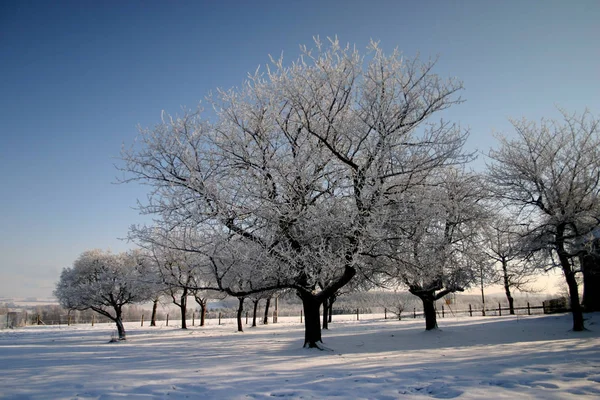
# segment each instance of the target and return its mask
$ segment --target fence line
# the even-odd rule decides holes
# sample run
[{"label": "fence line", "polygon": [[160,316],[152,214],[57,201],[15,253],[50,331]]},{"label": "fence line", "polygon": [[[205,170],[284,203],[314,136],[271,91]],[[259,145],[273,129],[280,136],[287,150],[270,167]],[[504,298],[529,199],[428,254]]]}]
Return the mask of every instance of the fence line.
[{"label": "fence line", "polygon": [[[90,319],[74,318],[70,313],[62,315],[57,319],[43,319],[39,314],[24,312],[10,312],[5,315],[0,315],[0,328],[13,328],[28,325],[61,325],[84,324],[113,324],[113,321],[105,317],[92,314]],[[489,308],[475,308],[469,303],[467,309],[454,309],[447,304],[443,304],[435,310],[438,318],[455,317],[462,315],[471,317],[478,315],[494,317],[493,316],[509,315],[510,309],[499,302],[497,307]],[[374,313],[369,309],[363,309],[357,308],[353,311],[346,307],[342,309],[333,310],[331,321],[335,322],[335,317],[342,315],[355,315],[354,320],[360,320],[362,316],[383,314],[385,319],[391,319],[424,318],[424,312],[415,307],[411,310],[403,310],[398,315],[398,310],[393,311],[384,307],[383,313]],[[528,301],[527,305],[513,308],[516,315],[532,315],[547,314],[555,312],[564,312],[569,311],[563,307],[554,307],[544,303],[538,306],[532,306]],[[219,326],[226,320],[235,320],[234,312],[212,311],[205,316],[206,321],[218,322]],[[142,326],[149,325],[148,318],[144,314],[135,318],[124,318],[122,322],[138,322]],[[191,314],[191,327],[199,324],[199,317],[194,310]],[[164,317],[156,320],[169,326],[169,314],[166,314],[166,320]],[[295,316],[299,316],[299,323],[303,322],[303,312],[300,308]],[[277,323],[277,316],[282,316],[283,312],[278,315],[274,313],[271,319],[272,323]],[[294,313],[287,309],[284,315],[293,317]],[[174,318],[170,322],[180,323],[180,318]],[[245,324],[249,324],[247,312],[245,318]],[[256,320],[262,322],[262,316]]]}]

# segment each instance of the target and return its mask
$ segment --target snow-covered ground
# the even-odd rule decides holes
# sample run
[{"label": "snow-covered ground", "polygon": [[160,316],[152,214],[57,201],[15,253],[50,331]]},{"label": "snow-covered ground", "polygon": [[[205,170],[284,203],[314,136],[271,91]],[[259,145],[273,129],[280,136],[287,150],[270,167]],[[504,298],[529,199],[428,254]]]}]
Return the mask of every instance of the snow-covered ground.
[{"label": "snow-covered ground", "polygon": [[232,320],[218,327],[213,319],[207,327],[193,327],[186,331],[173,326],[151,328],[127,323],[128,338],[126,342],[108,343],[114,329],[113,325],[39,326],[0,331],[0,399],[13,399],[262,399],[280,397],[292,399],[414,399],[437,398],[482,399],[593,399],[600,398],[600,314],[587,314],[589,331],[576,333],[570,331],[571,315],[517,317],[465,317],[439,319],[440,331],[425,332],[423,319],[398,321],[380,319],[342,320],[339,315],[329,331],[324,331],[324,342],[332,351],[302,350],[303,329],[297,317],[279,323],[247,329],[237,334]]}]

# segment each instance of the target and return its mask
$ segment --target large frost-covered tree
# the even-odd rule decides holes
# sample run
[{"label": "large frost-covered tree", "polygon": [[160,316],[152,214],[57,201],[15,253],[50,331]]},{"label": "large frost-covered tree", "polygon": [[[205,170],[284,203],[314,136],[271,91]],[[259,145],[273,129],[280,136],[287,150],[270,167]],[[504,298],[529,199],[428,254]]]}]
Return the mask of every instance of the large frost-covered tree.
[{"label": "large frost-covered tree", "polygon": [[500,148],[490,151],[489,178],[497,197],[520,212],[518,218],[527,228],[527,234],[533,250],[547,250],[556,260],[556,265],[561,268],[568,286],[573,317],[573,331],[580,331],[585,328],[578,292],[576,259],[583,249],[579,246],[581,239],[599,225],[600,217],[600,120],[585,112],[581,115],[569,115],[563,111],[563,121],[542,120],[539,125],[523,119],[511,121],[517,134],[514,139],[500,136]]},{"label": "large frost-covered tree", "polygon": [[432,72],[435,63],[404,58],[397,50],[388,56],[373,42],[365,56],[350,46],[341,46],[336,38],[325,45],[317,39],[313,50],[303,47],[301,58],[286,66],[282,59],[274,60],[265,71],[253,73],[242,87],[226,91],[222,90],[207,100],[217,116],[205,119],[201,110],[177,118],[163,117],[163,123],[150,130],[142,130],[138,145],[123,152],[125,180],[140,181],[151,186],[149,201],[141,207],[143,213],[158,214],[165,232],[174,227],[195,230],[200,238],[186,249],[204,254],[213,269],[219,288],[240,297],[260,291],[287,288],[295,290],[302,300],[305,314],[305,347],[319,347],[321,340],[319,306],[350,281],[359,269],[370,267],[360,255],[373,227],[381,225],[381,207],[388,198],[418,183],[432,171],[445,165],[463,162],[462,147],[467,135],[459,127],[431,116],[458,102],[462,84],[454,79],[444,80]]},{"label": "large frost-covered tree", "polygon": [[117,327],[119,339],[126,340],[126,334],[122,319],[123,306],[130,304],[138,303],[150,300],[154,295],[153,291],[154,283],[146,281],[149,275],[149,267],[144,258],[137,252],[133,252],[115,254],[99,250],[92,250],[83,252],[70,268],[64,268],[59,279],[54,294],[64,308],[75,310],[86,310],[90,309],[114,321]]}]

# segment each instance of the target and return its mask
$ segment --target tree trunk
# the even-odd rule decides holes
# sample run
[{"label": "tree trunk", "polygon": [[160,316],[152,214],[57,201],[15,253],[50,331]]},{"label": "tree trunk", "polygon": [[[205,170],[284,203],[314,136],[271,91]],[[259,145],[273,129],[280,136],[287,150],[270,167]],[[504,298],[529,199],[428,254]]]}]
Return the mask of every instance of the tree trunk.
[{"label": "tree trunk", "polygon": [[480,278],[480,283],[482,302],[482,316],[484,316],[486,315],[485,310],[485,299],[484,290],[484,286],[483,267],[480,272],[481,273]]},{"label": "tree trunk", "polygon": [[120,340],[126,340],[126,334],[124,326],[120,314],[115,320],[115,321],[117,328],[119,339]]},{"label": "tree trunk", "polygon": [[557,230],[555,235],[556,243],[556,249],[569,290],[570,302],[573,320],[573,331],[581,331],[585,330],[583,314],[579,299],[578,286],[575,276],[575,273],[572,269],[570,260],[564,247],[564,234],[565,226],[561,224],[557,226]]},{"label": "tree trunk", "polygon": [[426,326],[426,331],[433,330],[438,328],[437,323],[437,318],[436,314],[435,305],[434,294],[429,295],[425,295],[419,296],[422,301],[425,318]]},{"label": "tree trunk", "polygon": [[245,298],[244,297],[240,297],[238,298],[239,304],[237,312],[237,322],[238,332],[243,332],[242,316]]},{"label": "tree trunk", "polygon": [[205,326],[206,310],[206,301],[203,301],[199,303],[200,307],[200,326]]},{"label": "tree trunk", "polygon": [[563,271],[569,289],[570,303],[573,319],[573,331],[581,331],[585,330],[582,309],[579,301],[578,286],[576,281],[575,274],[571,269],[570,264],[567,270],[563,265]]},{"label": "tree trunk", "polygon": [[264,313],[263,324],[266,325],[268,324],[269,310],[271,300],[270,296],[266,301],[265,309]]},{"label": "tree trunk", "polygon": [[329,308],[329,304],[328,299],[325,299],[323,302],[323,308],[322,329],[328,329],[328,322]]},{"label": "tree trunk", "polygon": [[256,327],[258,325],[256,324],[258,305],[260,300],[254,300],[253,303],[253,312],[252,327]]},{"label": "tree trunk", "polygon": [[318,297],[309,292],[303,292],[298,293],[302,300],[304,313],[305,335],[304,348],[317,348],[322,349],[321,345],[322,341],[321,335],[320,314],[319,316],[320,302]]},{"label": "tree trunk", "polygon": [[156,323],[157,307],[159,299],[157,298],[153,300],[153,305],[151,319],[150,326],[156,326]]},{"label": "tree trunk", "polygon": [[[113,307],[115,311],[115,317],[113,320],[115,323],[117,327],[118,335],[118,340],[126,340],[126,334],[124,326],[122,320],[122,311],[121,307],[117,305],[113,305]],[[110,317],[110,314],[103,314]]]},{"label": "tree trunk", "polygon": [[328,314],[328,323],[331,323],[332,321],[333,309],[333,305],[336,299],[336,296],[331,296],[328,301],[328,309],[329,307]]},{"label": "tree trunk", "polygon": [[502,260],[503,278],[505,293],[508,301],[509,307],[509,311],[510,315],[514,315],[515,314],[514,307],[514,300],[512,296],[510,288],[510,284],[507,267],[507,262],[505,258],[503,256]]},{"label": "tree trunk", "polygon": [[187,300],[188,292],[187,288],[184,288],[182,294],[180,298],[181,322],[181,329],[187,329],[186,318],[187,320]]},{"label": "tree trunk", "polygon": [[600,311],[600,257],[590,254],[586,254],[580,258],[580,262],[583,275],[583,289],[582,304],[584,312],[591,312]]}]

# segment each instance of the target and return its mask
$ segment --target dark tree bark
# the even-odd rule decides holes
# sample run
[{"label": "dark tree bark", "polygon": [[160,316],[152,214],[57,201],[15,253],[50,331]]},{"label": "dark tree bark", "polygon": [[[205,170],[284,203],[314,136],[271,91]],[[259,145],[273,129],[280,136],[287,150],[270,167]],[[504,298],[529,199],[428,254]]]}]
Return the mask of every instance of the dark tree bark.
[{"label": "dark tree bark", "polygon": [[578,290],[578,286],[573,269],[571,265],[571,261],[564,247],[564,240],[565,224],[558,224],[555,237],[556,243],[556,251],[569,289],[570,303],[573,320],[573,331],[581,331],[585,330],[582,308],[580,304]]},{"label": "dark tree bark", "polygon": [[329,304],[328,299],[325,299],[323,302],[323,308],[322,329],[328,329],[328,324],[329,308]]},{"label": "dark tree bark", "polygon": [[515,314],[514,307],[514,299],[511,294],[510,285],[507,266],[507,262],[505,257],[502,257],[501,263],[502,261],[503,279],[504,287],[509,306],[509,311],[510,315],[514,315]]},{"label": "dark tree bark", "polygon": [[117,328],[118,336],[118,340],[126,340],[126,332],[122,320],[122,304],[113,304],[112,308],[116,311],[114,316],[105,310],[101,308],[91,307],[92,310],[106,317],[115,322]]},{"label": "dark tree bark", "polygon": [[583,311],[590,312],[600,311],[600,257],[593,254],[586,254],[580,257],[580,262],[583,275],[583,292],[582,301]]},{"label": "dark tree bark", "polygon": [[159,299],[157,298],[153,300],[153,305],[151,319],[150,326],[156,326],[157,307]]},{"label": "dark tree bark", "polygon": [[485,308],[486,308],[485,302],[484,285],[483,271],[481,271],[480,281],[480,285],[482,302],[482,316],[485,316],[486,314]]},{"label": "dark tree bark", "polygon": [[126,335],[122,320],[120,314],[115,320],[115,321],[117,328],[119,339],[120,340],[126,340]]},{"label": "dark tree bark", "polygon": [[258,298],[257,300],[253,300],[253,312],[252,327],[256,327],[257,326],[256,322],[257,318],[258,305],[260,300]]},{"label": "dark tree bark", "polygon": [[184,288],[181,296],[179,305],[181,312],[181,329],[187,329],[187,322],[186,324],[187,316],[187,303],[188,289]]},{"label": "dark tree bark", "polygon": [[205,326],[205,321],[207,309],[207,306],[208,298],[204,297],[200,297],[195,291],[194,293],[194,298],[197,304],[199,305],[200,309],[200,326]]},{"label": "dark tree bark", "polygon": [[[423,288],[417,285],[412,286],[408,289],[410,293],[420,298],[422,301],[427,331],[436,329],[438,328],[437,321],[437,317],[435,307],[435,301],[440,299],[450,293],[461,292],[465,289],[459,287],[443,288],[441,281],[440,281],[427,288]],[[441,290],[437,293],[435,292]]]},{"label": "dark tree bark", "polygon": [[244,303],[245,297],[240,297],[238,298],[239,304],[237,312],[237,322],[238,332],[243,332],[242,315],[244,307]]},{"label": "dark tree bark", "polygon": [[419,296],[423,304],[423,308],[425,317],[426,327],[426,331],[433,330],[438,328],[437,321],[435,306],[435,300],[433,294],[427,295]]},{"label": "dark tree bark", "polygon": [[266,325],[268,324],[269,310],[271,299],[270,297],[266,299],[265,309],[264,313],[263,324]]},{"label": "dark tree bark", "polygon": [[321,337],[320,313],[319,311],[322,300],[320,298],[307,291],[303,291],[298,294],[302,300],[304,313],[305,335],[304,348],[317,348],[321,349],[322,338]]},{"label": "dark tree bark", "polygon": [[331,323],[332,321],[333,309],[333,305],[336,300],[337,300],[337,296],[333,295],[329,297],[328,302],[328,309],[329,307],[328,316],[328,323]]},{"label": "dark tree bark", "polygon": [[200,326],[205,326],[206,313],[207,309],[206,306],[206,302],[202,302],[200,305]]}]

